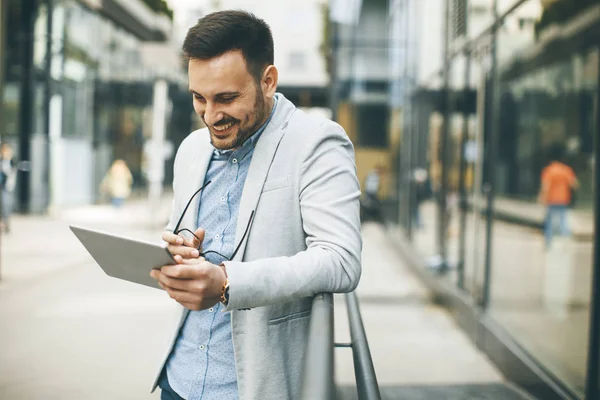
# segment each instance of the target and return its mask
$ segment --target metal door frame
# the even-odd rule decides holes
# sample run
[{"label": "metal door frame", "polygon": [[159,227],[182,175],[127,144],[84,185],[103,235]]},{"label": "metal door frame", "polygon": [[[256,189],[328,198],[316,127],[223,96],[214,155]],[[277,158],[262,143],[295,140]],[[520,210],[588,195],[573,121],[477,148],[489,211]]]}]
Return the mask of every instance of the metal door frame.
[{"label": "metal door frame", "polygon": [[[592,285],[592,295],[590,307],[589,325],[588,356],[586,383],[586,399],[595,399],[600,398],[600,235],[597,234],[600,232],[600,72],[597,79],[595,119],[594,152],[594,243],[594,251]],[[595,47],[600,55],[600,46]],[[598,67],[600,67],[600,61],[598,61]]]}]

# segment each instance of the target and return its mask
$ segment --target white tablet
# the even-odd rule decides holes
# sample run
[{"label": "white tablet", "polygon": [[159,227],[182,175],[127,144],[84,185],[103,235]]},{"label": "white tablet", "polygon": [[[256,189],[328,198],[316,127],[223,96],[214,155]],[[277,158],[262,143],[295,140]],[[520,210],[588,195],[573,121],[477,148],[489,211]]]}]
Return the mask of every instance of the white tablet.
[{"label": "white tablet", "polygon": [[105,273],[109,276],[155,288],[162,289],[158,283],[150,275],[151,269],[156,269],[166,265],[172,265],[177,264],[164,244],[164,246],[118,236],[108,233],[75,226],[69,227]]}]

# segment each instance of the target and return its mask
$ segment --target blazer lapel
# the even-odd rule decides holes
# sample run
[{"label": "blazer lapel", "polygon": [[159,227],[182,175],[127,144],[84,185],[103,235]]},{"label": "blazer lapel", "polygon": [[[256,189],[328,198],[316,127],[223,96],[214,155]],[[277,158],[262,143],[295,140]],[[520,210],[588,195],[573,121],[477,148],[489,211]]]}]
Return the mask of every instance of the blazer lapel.
[{"label": "blazer lapel", "polygon": [[286,99],[283,95],[277,94],[279,96],[276,110],[269,124],[261,135],[256,144],[241,198],[238,219],[236,227],[235,243],[240,245],[240,247],[233,260],[241,261],[245,250],[248,234],[242,243],[240,242],[249,224],[252,214],[256,209],[266,178],[280,142],[283,136],[290,117],[296,109],[294,105]]},{"label": "blazer lapel", "polygon": [[[207,171],[214,149],[210,144],[203,143],[199,152],[198,152],[190,166],[188,177],[185,181],[187,186],[182,188],[184,208],[187,203],[193,194],[205,184],[204,182]],[[181,224],[180,228],[186,228],[195,231],[197,228],[197,222],[199,202],[202,193],[200,192],[195,196],[186,212]],[[204,130],[199,134],[204,135],[210,134]]]}]

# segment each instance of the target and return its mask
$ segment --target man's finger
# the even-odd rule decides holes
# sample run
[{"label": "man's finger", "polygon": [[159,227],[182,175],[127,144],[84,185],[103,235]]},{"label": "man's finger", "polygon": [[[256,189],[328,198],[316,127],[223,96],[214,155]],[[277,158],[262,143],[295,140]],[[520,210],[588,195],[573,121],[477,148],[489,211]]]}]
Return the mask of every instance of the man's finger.
[{"label": "man's finger", "polygon": [[162,233],[162,240],[173,245],[182,245],[184,242],[183,238],[180,236],[168,231],[166,231]]},{"label": "man's finger", "polygon": [[184,263],[186,264],[181,264],[165,266],[161,268],[161,273],[171,278],[182,279],[203,279],[205,276],[203,267],[201,268],[202,263],[196,263],[190,264]]},{"label": "man's finger", "polygon": [[195,258],[185,258],[181,257],[179,262],[177,255],[174,260],[179,264],[194,265],[198,265],[202,264],[206,261],[204,257],[200,256]]},{"label": "man's finger", "polygon": [[197,248],[203,243],[205,236],[205,229],[203,228],[199,228],[195,231],[194,235],[195,235],[193,239],[192,240],[192,247],[196,247]]},{"label": "man's finger", "polygon": [[162,289],[167,291],[169,288],[162,283],[158,278],[160,273],[161,272],[157,270],[153,270],[150,272],[150,276],[157,281],[157,282]]},{"label": "man's finger", "polygon": [[172,255],[174,256],[179,255],[183,257],[184,258],[195,258],[199,257],[200,254],[198,250],[192,247],[177,245],[168,245],[167,248]]},{"label": "man's finger", "polygon": [[198,240],[194,238],[190,239],[184,237],[183,240],[183,244],[188,247],[197,249],[199,246],[199,242]]},{"label": "man's finger", "polygon": [[174,256],[174,260],[178,263],[176,264],[198,265],[201,264],[206,261],[204,257],[200,256],[195,258],[184,258],[179,255],[175,255],[177,256]]},{"label": "man's finger", "polygon": [[191,280],[183,279],[172,278],[160,272],[154,276],[156,276],[156,280],[168,291],[173,291],[173,290],[186,292],[189,291],[189,287],[192,281]]},{"label": "man's finger", "polygon": [[198,304],[202,302],[202,297],[196,294],[182,290],[174,288],[167,288],[167,293],[168,291],[169,296],[181,304],[185,303],[192,304]]}]

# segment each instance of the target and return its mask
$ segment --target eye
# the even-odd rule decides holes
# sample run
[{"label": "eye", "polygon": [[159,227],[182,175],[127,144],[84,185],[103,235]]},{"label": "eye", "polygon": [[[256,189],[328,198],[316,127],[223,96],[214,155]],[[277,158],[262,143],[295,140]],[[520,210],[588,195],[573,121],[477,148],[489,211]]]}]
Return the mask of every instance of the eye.
[{"label": "eye", "polygon": [[221,98],[220,101],[222,103],[230,103],[236,99],[235,95],[234,97],[229,97]]},{"label": "eye", "polygon": [[204,97],[201,96],[197,94],[193,94],[194,99],[198,100],[199,101],[203,102],[205,101]]}]

